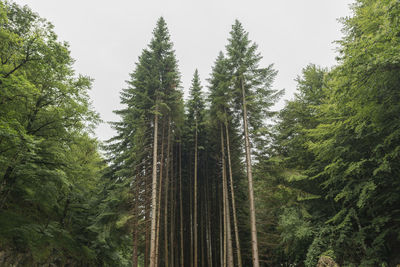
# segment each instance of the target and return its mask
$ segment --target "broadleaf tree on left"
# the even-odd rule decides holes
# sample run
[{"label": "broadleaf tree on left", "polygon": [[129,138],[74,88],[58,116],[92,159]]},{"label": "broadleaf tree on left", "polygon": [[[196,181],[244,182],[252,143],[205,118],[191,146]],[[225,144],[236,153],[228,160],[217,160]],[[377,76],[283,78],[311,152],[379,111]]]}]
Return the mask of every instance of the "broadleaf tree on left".
[{"label": "broadleaf tree on left", "polygon": [[[88,76],[75,75],[72,66],[73,62],[67,43],[58,42],[53,25],[25,6],[0,1],[0,266],[41,266],[70,264],[76,266],[97,266],[117,261],[111,242],[103,237],[106,228],[101,220],[102,198],[106,195],[101,191],[103,184],[101,177],[105,164],[98,151],[98,142],[89,136],[93,127],[99,120],[97,113],[92,110],[88,94],[92,81]],[[104,241],[111,249],[105,251]]]}]

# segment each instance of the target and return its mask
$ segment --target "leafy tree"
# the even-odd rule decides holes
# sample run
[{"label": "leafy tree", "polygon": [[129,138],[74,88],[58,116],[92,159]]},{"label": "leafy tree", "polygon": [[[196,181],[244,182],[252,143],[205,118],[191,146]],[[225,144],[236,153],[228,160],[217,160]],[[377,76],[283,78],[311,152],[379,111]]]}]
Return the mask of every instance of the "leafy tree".
[{"label": "leafy tree", "polygon": [[[68,44],[58,41],[53,25],[26,7],[0,0],[0,266],[11,266],[223,266],[317,266],[325,260],[341,266],[394,266],[399,263],[400,231],[399,227],[400,97],[399,89],[400,6],[397,0],[357,0],[352,7],[353,16],[343,19],[345,36],[339,43],[338,65],[330,70],[309,64],[297,79],[297,93],[278,114],[270,110],[282,93],[271,88],[277,73],[272,66],[260,67],[261,55],[240,22],[234,21],[224,56],[221,51],[214,64],[208,83],[209,95],[205,98],[197,69],[194,74],[188,101],[183,104],[177,60],[165,20],[159,18],[148,46],[142,51],[125,89],[121,90],[122,109],[115,111],[121,120],[112,124],[117,133],[105,146],[107,163],[99,151],[100,144],[91,136],[99,117],[91,108],[88,93],[92,80],[88,77],[75,74]],[[275,126],[268,124],[277,118]]]},{"label": "leafy tree", "polygon": [[312,64],[304,68],[301,76],[297,78],[297,92],[293,100],[287,102],[285,107],[279,113],[277,123],[274,128],[273,136],[274,144],[267,149],[266,154],[272,157],[260,157],[255,167],[256,186],[259,219],[262,223],[260,238],[266,245],[263,246],[264,254],[268,255],[271,265],[285,262],[285,264],[301,264],[305,259],[307,251],[313,240],[314,234],[319,231],[319,226],[324,224],[324,220],[321,214],[321,210],[330,211],[330,204],[322,201],[320,196],[325,194],[318,184],[308,178],[314,175],[317,166],[312,152],[307,149],[309,138],[306,131],[317,126],[319,114],[318,109],[319,105],[323,103],[325,96],[324,78],[327,71]]},{"label": "leafy tree", "polygon": [[88,92],[91,86],[91,79],[84,76],[76,76],[72,67],[73,62],[67,44],[59,42],[51,24],[41,18],[27,7],[21,7],[16,4],[1,2],[0,55],[1,59],[0,74],[0,193],[0,264],[7,266],[12,265],[33,266],[55,264],[59,265],[70,264],[85,266],[97,266],[107,262],[113,262],[112,257],[106,258],[102,254],[99,238],[100,233],[90,230],[96,222],[97,211],[96,204],[100,199],[99,192],[103,184],[101,179],[104,163],[98,151],[98,144],[89,135],[94,124],[98,121],[98,115],[90,108]]},{"label": "leafy tree", "polygon": [[322,166],[317,175],[323,179],[322,185],[327,191],[327,197],[335,201],[337,208],[336,212],[327,223],[332,226],[332,235],[337,238],[333,249],[340,262],[347,264],[374,265],[384,262],[391,264],[390,259],[395,259],[399,240],[395,237],[399,230],[395,222],[399,217],[395,207],[399,205],[398,187],[398,174],[399,121],[398,117],[399,109],[398,76],[398,64],[395,53],[399,48],[398,38],[399,26],[397,18],[400,10],[397,1],[357,1],[353,8],[354,17],[344,20],[346,35],[341,42],[340,65],[331,73],[329,101],[320,108],[323,120],[309,135],[311,140],[309,147]]}]

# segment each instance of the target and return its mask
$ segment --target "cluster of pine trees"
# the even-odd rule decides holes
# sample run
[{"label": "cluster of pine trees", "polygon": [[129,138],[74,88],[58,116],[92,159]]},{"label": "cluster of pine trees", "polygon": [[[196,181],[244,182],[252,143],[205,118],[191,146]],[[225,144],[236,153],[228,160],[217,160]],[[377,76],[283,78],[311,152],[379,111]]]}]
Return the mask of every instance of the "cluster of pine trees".
[{"label": "cluster of pine trees", "polygon": [[121,95],[122,109],[115,111],[121,120],[112,124],[116,132],[99,153],[100,145],[92,136],[93,127],[99,122],[99,115],[92,110],[87,93],[91,86],[91,79],[74,73],[68,45],[58,41],[52,25],[27,8],[0,0],[0,266],[287,266],[316,266],[324,260],[337,263],[341,266],[394,266],[400,262],[400,4],[397,0],[357,0],[353,7],[353,17],[343,19],[345,37],[339,43],[337,66],[327,69],[311,64],[305,67],[297,80],[297,93],[280,112],[271,109],[284,92],[272,88],[277,72],[272,65],[260,66],[262,56],[240,22],[234,21],[224,52],[218,53],[204,91],[197,69],[194,73],[187,101],[184,101],[177,60],[165,20],[159,18],[149,45],[142,52]]}]

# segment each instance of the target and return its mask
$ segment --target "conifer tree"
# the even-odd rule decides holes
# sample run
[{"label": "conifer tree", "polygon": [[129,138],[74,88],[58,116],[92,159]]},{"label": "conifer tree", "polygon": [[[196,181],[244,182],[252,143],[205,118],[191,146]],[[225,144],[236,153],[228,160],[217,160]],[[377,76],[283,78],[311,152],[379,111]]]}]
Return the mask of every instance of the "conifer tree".
[{"label": "conifer tree", "polygon": [[237,111],[237,115],[241,114],[243,121],[243,134],[245,144],[246,166],[248,182],[248,188],[250,207],[251,240],[252,246],[253,266],[258,267],[259,263],[258,247],[255,210],[254,201],[254,190],[253,185],[251,143],[255,144],[263,142],[258,133],[261,133],[265,124],[264,120],[270,116],[270,108],[279,96],[279,92],[271,89],[271,85],[276,74],[271,65],[266,68],[260,68],[259,63],[262,58],[257,51],[257,45],[248,39],[248,34],[243,28],[240,22],[236,20],[230,33],[229,42],[227,46],[227,58],[231,79],[231,83],[233,102]]},{"label": "conifer tree", "polygon": [[[158,155],[157,150],[158,143],[157,139],[158,133],[158,120],[159,116],[163,116],[163,120],[170,122],[168,117],[173,116],[177,116],[180,108],[181,97],[181,93],[178,89],[179,83],[179,73],[177,69],[177,65],[168,30],[164,19],[160,18],[153,33],[153,38],[149,46],[149,50],[151,54],[151,81],[149,85],[150,92],[149,96],[154,102],[154,112],[153,157],[153,162],[152,173],[153,177],[152,194],[152,210],[151,233],[150,258],[150,266],[154,266],[158,260],[156,256],[158,248],[156,245],[156,226],[156,218],[157,208],[160,209],[162,207],[157,207],[157,159]],[[172,123],[176,119],[172,117]],[[162,190],[161,185],[160,186],[159,190]]]},{"label": "conifer tree", "polygon": [[204,110],[204,99],[201,92],[202,88],[200,82],[199,74],[197,68],[194,73],[191,86],[189,90],[189,94],[190,94],[187,106],[188,106],[188,113],[187,117],[188,121],[189,131],[193,144],[194,156],[194,176],[194,185],[193,189],[194,209],[193,229],[194,237],[194,266],[196,267],[198,264],[198,197],[198,177],[199,146],[202,146],[201,141],[199,145],[199,141],[199,136],[203,137],[204,131],[204,120],[203,116]]},{"label": "conifer tree", "polygon": [[[224,221],[223,225],[224,229],[232,229],[230,219],[230,206],[232,206],[233,228],[235,235],[235,243],[238,267],[242,264],[238,225],[234,184],[234,176],[237,183],[242,176],[240,171],[242,167],[240,160],[240,143],[236,143],[237,137],[237,129],[238,123],[235,116],[232,116],[232,95],[230,91],[230,77],[227,62],[222,52],[220,52],[215,63],[211,77],[209,80],[210,86],[210,94],[209,99],[210,103],[209,118],[211,122],[210,126],[217,136],[220,136],[218,145],[222,150],[226,142],[226,153],[221,153],[221,164],[226,166],[222,168],[222,188],[224,214]],[[231,242],[231,234],[229,230],[224,232],[226,236],[226,241],[223,246],[231,251],[222,252],[230,257],[233,253]],[[229,190],[225,190],[225,186],[230,188],[230,202],[229,199]],[[230,146],[234,139],[235,149]],[[233,264],[231,258],[228,258],[228,263]],[[226,178],[229,172],[229,182]],[[233,163],[235,166],[233,169]]]},{"label": "conifer tree", "polygon": [[[119,134],[111,140],[111,153],[115,156],[113,170],[118,180],[122,179],[122,175],[126,176],[125,180],[130,181],[126,185],[133,189],[141,186],[142,190],[135,189],[134,192],[140,192],[141,196],[135,196],[134,199],[141,199],[145,210],[129,216],[136,222],[140,219],[133,215],[141,214],[145,222],[146,228],[150,230],[150,236],[144,233],[145,244],[149,243],[149,252],[146,248],[143,254],[149,256],[143,260],[151,266],[156,266],[159,261],[159,248],[161,232],[161,203],[161,191],[167,194],[168,190],[164,191],[161,183],[165,173],[170,173],[169,152],[164,153],[164,144],[171,146],[170,142],[175,139],[170,134],[178,131],[182,109],[182,95],[179,89],[179,75],[174,53],[166,24],[163,18],[160,18],[153,32],[153,37],[147,49],[144,49],[128,84],[128,88],[123,90],[121,94],[121,101],[127,108],[115,112],[122,117],[122,121],[113,124]],[[168,183],[170,179],[166,176],[164,184]],[[146,196],[146,192],[151,192],[151,197]],[[162,132],[167,132],[167,134],[160,134],[160,124]],[[168,257],[168,253],[164,253],[164,257]],[[165,220],[164,227],[168,226]],[[167,157],[163,158],[165,153]],[[157,166],[159,161],[161,165]],[[130,221],[125,219],[126,223]]]}]

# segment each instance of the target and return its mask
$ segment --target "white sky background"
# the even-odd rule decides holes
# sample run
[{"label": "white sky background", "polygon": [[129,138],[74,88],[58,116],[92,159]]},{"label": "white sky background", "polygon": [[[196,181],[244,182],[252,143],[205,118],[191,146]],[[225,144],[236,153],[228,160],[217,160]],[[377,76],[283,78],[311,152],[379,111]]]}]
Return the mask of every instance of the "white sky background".
[{"label": "white sky background", "polygon": [[[105,1],[101,0],[14,0],[17,4],[27,5],[41,16],[53,23],[60,40],[69,42],[72,55],[76,62],[74,67],[77,72],[91,77],[95,80],[91,94],[94,107],[104,121],[115,121],[119,119],[112,111],[121,108],[119,101],[119,91],[126,86],[126,81],[133,70],[138,57],[150,41],[157,20],[161,15],[166,19],[179,63],[179,68],[182,75],[182,84],[186,97],[195,68],[198,68],[203,87],[207,86],[206,80],[211,72],[211,68],[219,52],[225,49],[231,26],[236,18],[241,21],[251,40],[256,42],[263,57],[261,67],[273,63],[279,72],[273,88],[287,90],[284,99],[291,99],[296,87],[295,79],[307,64],[312,63],[325,67],[334,66],[336,53],[334,41],[342,37],[341,30],[342,26],[336,19],[351,15],[349,7],[353,0],[249,0],[245,1],[233,0],[126,0]],[[114,136],[114,131],[104,122],[96,130],[97,137],[102,141]],[[284,107],[282,100],[276,108]]]}]

